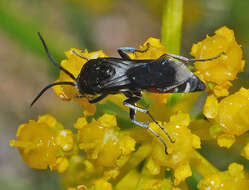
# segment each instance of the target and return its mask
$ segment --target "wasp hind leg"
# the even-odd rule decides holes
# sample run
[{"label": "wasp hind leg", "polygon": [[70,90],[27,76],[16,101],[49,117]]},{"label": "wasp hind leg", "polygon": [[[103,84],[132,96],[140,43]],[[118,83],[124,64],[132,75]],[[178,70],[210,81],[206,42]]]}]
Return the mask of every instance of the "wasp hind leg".
[{"label": "wasp hind leg", "polygon": [[163,139],[151,128],[146,124],[139,121],[135,119],[135,115],[136,111],[139,111],[148,114],[151,119],[161,128],[168,137],[171,142],[171,143],[175,143],[174,142],[166,130],[154,119],[148,110],[138,107],[134,105],[134,103],[141,99],[138,97],[130,97],[130,98],[124,101],[124,105],[130,108],[130,118],[132,122],[146,129],[148,129],[162,142],[165,147],[165,153],[168,154],[167,151],[167,146]]},{"label": "wasp hind leg", "polygon": [[130,118],[133,123],[143,128],[150,130],[152,134],[156,136],[163,144],[165,148],[165,152],[168,156],[167,147],[167,146],[163,139],[160,137],[158,133],[157,133],[151,128],[146,124],[139,121],[135,119],[135,113],[136,111],[134,109],[130,108]]},{"label": "wasp hind leg", "polygon": [[149,42],[148,44],[147,42],[147,46],[145,50],[142,50],[131,47],[122,47],[118,48],[118,52],[121,57],[126,60],[131,60],[131,59],[127,53],[133,53],[138,52],[143,53],[147,51],[148,51],[148,50],[150,46]]},{"label": "wasp hind leg", "polygon": [[138,107],[135,104],[134,106],[135,102],[136,102],[140,100],[142,98],[136,97],[132,97],[124,101],[124,105],[130,108],[140,112],[146,113],[152,120],[154,122],[161,128],[168,137],[171,143],[174,143],[174,141],[166,130],[158,123],[147,109],[142,108]]}]

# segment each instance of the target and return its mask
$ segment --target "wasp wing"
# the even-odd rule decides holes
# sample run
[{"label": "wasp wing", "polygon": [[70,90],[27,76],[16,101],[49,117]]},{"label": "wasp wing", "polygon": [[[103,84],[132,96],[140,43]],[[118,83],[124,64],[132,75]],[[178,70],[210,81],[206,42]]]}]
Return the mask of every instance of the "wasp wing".
[{"label": "wasp wing", "polygon": [[184,84],[189,78],[193,76],[193,73],[181,62],[173,61],[169,59],[168,60],[164,60],[160,61],[156,60],[149,62],[146,64],[140,65],[136,67],[130,69],[127,73],[128,78],[129,78],[132,85],[143,90],[147,90],[157,92],[167,92]]},{"label": "wasp wing", "polygon": [[105,80],[100,83],[101,89],[121,89],[130,84],[130,81],[127,75],[127,71],[134,66],[131,62],[133,61],[127,60],[117,59],[109,58],[111,59],[107,59],[103,64],[111,65],[112,68],[114,68],[115,72],[112,76]]},{"label": "wasp wing", "polygon": [[102,64],[104,64],[111,65],[115,70],[115,74],[111,77],[101,82],[100,87],[101,85],[102,90],[115,90],[120,92],[121,91],[126,91],[132,88],[136,88],[133,83],[129,75],[132,71],[135,68],[147,64],[148,60],[127,60],[116,58],[110,58],[105,60],[106,62]]}]

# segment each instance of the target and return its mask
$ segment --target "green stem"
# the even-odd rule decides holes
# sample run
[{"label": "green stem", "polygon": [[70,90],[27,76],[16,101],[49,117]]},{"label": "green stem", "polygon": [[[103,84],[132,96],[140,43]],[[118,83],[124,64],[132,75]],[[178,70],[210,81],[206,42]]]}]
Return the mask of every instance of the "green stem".
[{"label": "green stem", "polygon": [[180,54],[181,31],[182,22],[183,6],[183,0],[165,0],[165,2],[163,10],[162,24],[161,37],[162,43],[166,48],[169,53],[178,54]]},{"label": "green stem", "polygon": [[112,181],[111,182],[113,186],[116,186],[131,170],[135,168],[146,158],[151,154],[151,145],[149,144],[144,144],[135,152],[130,156],[130,158],[125,165],[120,168],[120,172],[119,176]]},{"label": "green stem", "polygon": [[198,152],[197,151],[193,151],[192,155],[191,155],[192,157],[190,161],[191,165],[196,169],[201,176],[206,177],[208,176],[216,173],[220,171],[214,166],[204,157]]}]

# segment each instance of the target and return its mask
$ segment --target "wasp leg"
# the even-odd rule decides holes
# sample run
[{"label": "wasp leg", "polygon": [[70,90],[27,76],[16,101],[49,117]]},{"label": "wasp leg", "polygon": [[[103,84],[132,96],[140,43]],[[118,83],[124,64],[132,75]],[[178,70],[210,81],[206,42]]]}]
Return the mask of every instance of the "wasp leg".
[{"label": "wasp leg", "polygon": [[81,55],[77,52],[75,50],[71,51],[76,55],[80,57],[81,58],[85,59],[86,60],[88,61],[91,60]]},{"label": "wasp leg", "polygon": [[159,138],[159,139],[163,144],[165,148],[165,152],[168,156],[167,147],[167,146],[163,139],[160,137],[158,133],[157,133],[151,128],[146,124],[138,121],[138,120],[135,119],[135,115],[136,111],[135,109],[130,108],[130,118],[133,123],[143,128],[150,130],[150,132],[158,138]]},{"label": "wasp leg", "polygon": [[85,98],[89,101],[88,102],[90,101],[87,96],[83,95],[75,95],[74,98],[81,99],[81,98]]},{"label": "wasp leg", "polygon": [[132,122],[142,127],[150,130],[156,137],[160,139],[160,141],[164,144],[165,148],[165,153],[168,154],[167,152],[167,148],[166,144],[160,136],[152,129],[146,124],[138,121],[135,119],[135,115],[136,111],[139,111],[148,114],[151,119],[161,128],[168,137],[171,142],[171,143],[175,143],[174,142],[166,130],[154,119],[148,110],[138,107],[135,105],[134,105],[137,101],[141,99],[141,97],[131,97],[124,101],[124,105],[130,108],[130,118]]},{"label": "wasp leg", "polygon": [[179,60],[186,63],[192,63],[196,61],[208,61],[213,60],[218,58],[222,55],[226,53],[223,52],[218,55],[214,57],[202,59],[191,59],[178,55],[176,55],[168,53],[162,55],[161,58],[164,59],[166,58],[164,57],[171,57],[175,59]]},{"label": "wasp leg", "polygon": [[74,98],[80,98],[78,99],[83,98],[87,98],[87,97],[83,95],[77,96],[79,95],[75,95]]},{"label": "wasp leg", "polygon": [[145,50],[141,50],[131,47],[122,47],[118,48],[118,52],[121,57],[126,60],[131,60],[131,59],[127,53],[125,52],[132,53],[138,52],[143,53],[147,51],[148,51],[148,50],[150,46],[150,44],[148,43],[146,44],[147,46]]},{"label": "wasp leg", "polygon": [[89,103],[94,104],[92,103],[96,103],[100,101],[106,97],[107,95],[108,94],[103,94],[95,98],[90,100],[89,98],[88,100],[88,97],[83,95],[78,96],[78,95],[73,96],[76,98],[87,98],[87,99]]},{"label": "wasp leg", "polygon": [[131,60],[131,59],[128,54],[125,53],[126,50],[127,52],[127,47],[122,47],[117,50],[120,56],[125,60]]},{"label": "wasp leg", "polygon": [[132,97],[124,101],[124,105],[128,107],[137,111],[145,113],[149,115],[149,116],[153,121],[154,122],[161,128],[168,137],[171,143],[174,143],[175,142],[171,137],[167,131],[157,122],[147,109],[145,109],[138,107],[134,105],[135,103],[136,102],[142,98],[136,97]]},{"label": "wasp leg", "polygon": [[87,100],[90,102],[88,103],[94,104],[92,103],[96,103],[100,101],[106,97],[107,95],[108,94],[103,94],[91,100]]}]

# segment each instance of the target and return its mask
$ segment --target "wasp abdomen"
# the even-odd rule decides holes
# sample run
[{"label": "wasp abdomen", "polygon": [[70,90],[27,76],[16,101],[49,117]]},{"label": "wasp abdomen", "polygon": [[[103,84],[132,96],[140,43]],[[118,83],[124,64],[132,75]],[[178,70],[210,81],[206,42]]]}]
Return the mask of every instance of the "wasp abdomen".
[{"label": "wasp abdomen", "polygon": [[143,65],[140,65],[134,68],[127,72],[127,74],[132,83],[132,84],[145,90],[149,88],[162,88],[168,86],[170,86],[175,80],[175,72],[176,74],[175,68],[172,67],[168,64],[160,64],[155,62],[151,62]]}]

